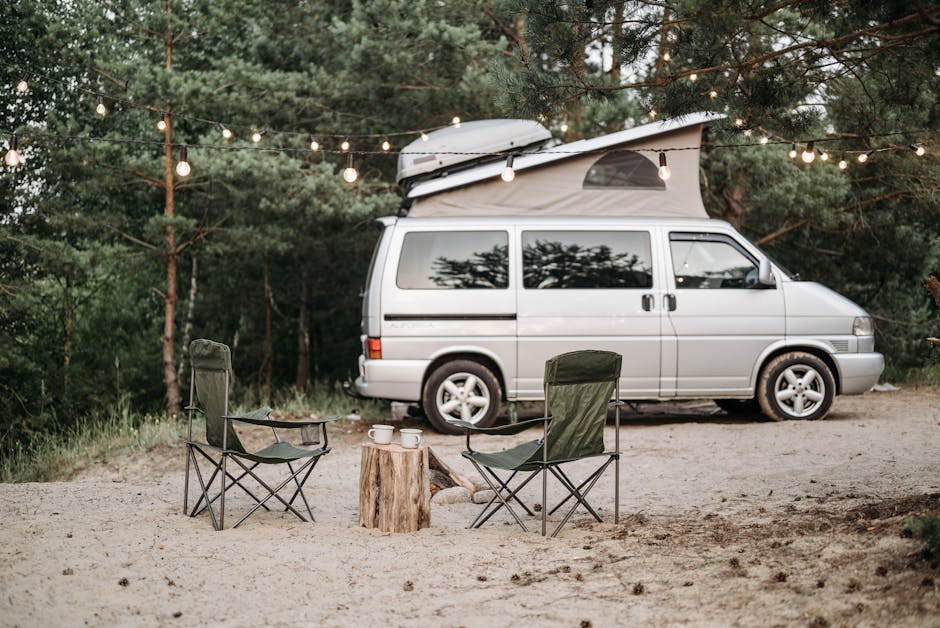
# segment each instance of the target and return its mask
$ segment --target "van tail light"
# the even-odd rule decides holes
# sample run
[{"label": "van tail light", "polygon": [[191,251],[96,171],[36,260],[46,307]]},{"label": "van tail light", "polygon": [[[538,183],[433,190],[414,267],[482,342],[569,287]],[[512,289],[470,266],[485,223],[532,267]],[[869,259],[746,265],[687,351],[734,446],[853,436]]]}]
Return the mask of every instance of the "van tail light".
[{"label": "van tail light", "polygon": [[370,359],[382,359],[381,338],[369,337],[367,340],[367,357]]}]

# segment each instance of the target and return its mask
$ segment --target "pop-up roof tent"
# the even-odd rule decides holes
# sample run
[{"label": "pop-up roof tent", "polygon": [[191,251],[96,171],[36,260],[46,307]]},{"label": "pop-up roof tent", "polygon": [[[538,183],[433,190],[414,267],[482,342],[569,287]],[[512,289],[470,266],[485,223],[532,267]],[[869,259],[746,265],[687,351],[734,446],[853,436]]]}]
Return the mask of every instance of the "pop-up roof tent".
[{"label": "pop-up roof tent", "polygon": [[[412,217],[536,215],[574,215],[706,217],[699,186],[699,158],[702,129],[709,122],[725,117],[719,114],[700,113],[649,124],[595,138],[551,146],[549,131],[536,122],[511,120],[479,121],[436,131],[404,148],[399,159],[399,181],[405,190],[405,206]],[[658,176],[660,150],[665,153],[673,176],[665,181]],[[506,182],[499,178],[506,166],[506,155],[513,153],[514,180]]]}]

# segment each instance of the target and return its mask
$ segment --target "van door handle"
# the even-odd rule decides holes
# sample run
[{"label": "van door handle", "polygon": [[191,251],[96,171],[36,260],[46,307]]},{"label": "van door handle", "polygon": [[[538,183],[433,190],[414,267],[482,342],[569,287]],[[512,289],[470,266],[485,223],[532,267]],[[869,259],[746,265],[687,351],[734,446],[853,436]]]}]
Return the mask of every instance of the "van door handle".
[{"label": "van door handle", "polygon": [[665,294],[664,297],[664,303],[668,311],[675,311],[677,306],[676,296],[673,294]]},{"label": "van door handle", "polygon": [[653,307],[654,299],[652,294],[644,294],[641,301],[642,303],[642,309],[645,311],[651,311]]}]

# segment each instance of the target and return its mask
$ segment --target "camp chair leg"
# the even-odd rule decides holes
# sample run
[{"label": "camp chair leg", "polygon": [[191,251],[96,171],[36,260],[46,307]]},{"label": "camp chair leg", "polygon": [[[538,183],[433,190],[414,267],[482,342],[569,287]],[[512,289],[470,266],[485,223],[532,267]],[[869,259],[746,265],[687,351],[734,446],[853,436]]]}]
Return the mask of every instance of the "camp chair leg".
[{"label": "camp chair leg", "polygon": [[288,502],[291,505],[299,494],[310,516],[310,521],[315,521],[315,517],[304,493],[302,489],[307,479],[315,467],[320,458],[319,456],[312,459],[312,463],[306,473],[303,479],[298,481],[296,472],[295,474],[292,466],[289,462],[288,465],[297,488]]},{"label": "camp chair leg", "polygon": [[[268,491],[268,495],[256,504],[237,521],[232,527],[236,527],[246,519],[272,497],[277,499],[286,506],[288,510],[297,516],[302,521],[308,521],[282,497],[277,493],[295,478],[296,474],[293,474],[282,482],[274,489],[272,489],[254,473],[237,457],[233,457],[233,461],[240,465],[245,470],[263,487]],[[311,459],[297,470],[297,475],[311,467],[316,459]]]},{"label": "camp chair leg", "polygon": [[552,467],[551,470],[556,477],[569,492],[567,496],[553,508],[550,510],[549,515],[555,512],[570,499],[573,497],[577,498],[588,511],[599,523],[603,520],[590,505],[585,501],[581,499],[577,496],[581,495],[580,490],[598,474],[602,472],[607,465],[606,464],[594,472],[583,481],[579,486],[575,487],[572,481],[563,472],[560,467]]},{"label": "camp chair leg", "polygon": [[[201,487],[204,497],[208,504],[208,499],[207,486],[203,480],[201,471],[196,461],[194,452],[191,449],[190,453],[192,460],[193,466],[196,472],[197,478]],[[211,507],[207,506],[213,527],[217,532],[220,528],[214,512]]]},{"label": "camp chair leg", "polygon": [[190,466],[191,462],[190,458],[192,445],[187,444],[185,448],[186,450],[186,463],[184,485],[184,497],[183,514],[186,514],[188,510],[188,497],[190,478]]},{"label": "camp chair leg", "polygon": [[579,504],[583,504],[587,508],[589,508],[586,501],[586,497],[593,488],[600,477],[602,476],[603,472],[613,460],[611,456],[591,477],[591,481],[583,493],[578,492],[575,496],[577,501],[554,530],[550,536],[554,538],[561,530],[576,510]]},{"label": "camp chair leg", "polygon": [[[524,531],[529,531],[513,508],[509,504],[509,500],[514,500],[525,509],[530,516],[534,514],[517,496],[518,492],[534,478],[539,470],[535,471],[513,490],[508,487],[508,483],[514,478],[518,471],[514,471],[510,477],[504,482],[492,469],[480,465],[471,459],[471,463],[475,466],[480,474],[494,492],[494,496],[484,507],[473,522],[467,528],[479,528],[494,514],[504,506]],[[500,485],[499,489],[490,478],[492,476]],[[507,491],[507,496],[503,496],[503,490]],[[497,498],[500,503],[495,505]]]},{"label": "camp chair leg", "polygon": [[[213,465],[214,469],[207,483],[207,487],[211,488],[214,481],[221,469],[220,462],[216,462],[214,459],[199,448],[193,448],[201,454],[209,463]],[[246,477],[247,473],[243,473],[236,478],[229,472],[228,477],[232,479],[234,485],[236,485],[240,488],[250,497],[256,502],[261,500],[241,483],[241,480]],[[200,497],[189,516],[193,517],[199,515],[206,507],[203,503],[203,497]],[[217,493],[210,501],[210,503],[215,501],[220,497],[221,493]],[[257,467],[259,463],[254,463],[251,468],[253,469]],[[195,457],[192,464],[196,465]],[[270,510],[266,505],[265,510]]]},{"label": "camp chair leg", "polygon": [[[225,480],[227,475],[226,470],[226,464],[228,456],[224,451],[221,458],[221,475],[220,479],[221,483],[220,500],[220,529],[224,529],[225,496],[226,490]],[[223,447],[225,442],[223,438]]]},{"label": "camp chair leg", "polygon": [[[620,465],[620,457],[619,451],[614,454],[615,462],[615,499],[614,503],[615,509],[615,514],[614,523],[619,525],[619,499]],[[618,430],[619,428],[619,420],[618,422]]]}]

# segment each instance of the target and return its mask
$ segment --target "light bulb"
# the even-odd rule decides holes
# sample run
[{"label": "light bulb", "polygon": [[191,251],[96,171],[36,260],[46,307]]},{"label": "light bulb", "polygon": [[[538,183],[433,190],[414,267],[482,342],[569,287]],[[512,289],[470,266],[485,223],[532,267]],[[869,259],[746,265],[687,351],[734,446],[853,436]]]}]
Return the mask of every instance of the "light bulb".
[{"label": "light bulb", "polygon": [[16,88],[19,93],[24,93],[28,91],[29,87],[27,80],[25,78],[20,80],[17,84]]},{"label": "light bulb", "polygon": [[691,82],[695,82],[696,81],[698,77],[696,73],[692,73],[688,77]]},{"label": "light bulb", "polygon": [[429,138],[429,137],[426,133],[422,131],[420,135],[422,141],[427,142]]},{"label": "light bulb", "polygon": [[381,147],[383,151],[387,151],[386,152],[390,150],[391,146],[390,142],[388,140],[384,140],[382,143]]},{"label": "light bulb", "polygon": [[840,170],[844,170],[848,168],[848,163],[844,158],[839,161],[837,165]]},{"label": "light bulb", "polygon": [[187,147],[184,144],[180,149],[180,154],[179,161],[176,167],[176,173],[181,177],[187,177],[191,172],[191,167],[188,161]]},{"label": "light bulb", "polygon": [[744,137],[750,137],[752,134],[752,130],[750,129],[744,129],[742,133]]},{"label": "light bulb", "polygon": [[820,156],[821,161],[825,161],[824,162],[829,160],[829,153],[825,151],[822,151],[819,156]]},{"label": "light bulb", "polygon": [[923,156],[926,152],[925,148],[921,145],[911,144],[910,149],[918,156]]},{"label": "light bulb", "polygon": [[106,106],[103,101],[103,98],[99,96],[98,102],[95,109],[96,113],[101,116],[105,116],[107,114],[108,110]]},{"label": "light bulb", "polygon": [[458,128],[460,127],[461,123],[461,118],[458,116],[454,116],[451,121],[452,125]]},{"label": "light bulb", "polygon": [[765,136],[762,136],[759,141],[760,145],[764,145],[768,144],[769,140],[769,138]]},{"label": "light bulb", "polygon": [[161,111],[161,115],[159,120],[156,124],[157,129],[160,131],[164,131],[167,127],[166,113]]},{"label": "light bulb", "polygon": [[315,152],[319,150],[320,146],[317,140],[313,139],[312,139],[309,146],[311,151]]},{"label": "light bulb", "polygon": [[563,133],[567,133],[568,129],[569,128],[567,123],[562,123],[559,128],[560,132]]},{"label": "light bulb", "polygon": [[227,140],[232,139],[233,135],[232,131],[220,123],[219,123],[218,127],[223,138]]},{"label": "light bulb", "polygon": [[741,118],[736,118],[734,121],[734,126],[738,127],[742,127],[745,123],[743,119]]},{"label": "light bulb", "polygon": [[668,180],[671,176],[671,170],[667,163],[666,154],[665,152],[660,152],[659,157],[659,163],[658,176],[664,181]]},{"label": "light bulb", "polygon": [[867,162],[869,155],[869,153],[862,153],[858,155],[857,159],[859,163],[863,163]]},{"label": "light bulb", "polygon": [[507,158],[505,166],[500,176],[503,181],[508,183],[514,180],[515,176],[515,172],[513,168],[514,156],[510,154]]},{"label": "light bulb", "polygon": [[717,97],[718,93],[715,89],[711,89],[708,94],[711,99],[713,99]]},{"label": "light bulb", "polygon": [[791,147],[788,153],[788,157],[791,159],[795,159],[797,155],[797,153],[795,145],[791,143]]},{"label": "light bulb", "polygon": [[655,119],[657,114],[656,110],[651,108],[648,115],[650,119]]},{"label": "light bulb", "polygon": [[347,183],[351,184],[355,182],[358,178],[358,173],[354,166],[353,156],[350,152],[347,159],[347,166],[343,172],[343,178]]},{"label": "light bulb", "polygon": [[671,56],[669,52],[665,52],[663,55],[663,59],[665,62],[669,62],[671,60]]},{"label": "light bulb", "polygon": [[348,151],[350,147],[350,144],[348,140],[344,139],[340,146],[342,151]]},{"label": "light bulb", "polygon": [[254,143],[258,143],[262,140],[263,134],[259,131],[254,131],[252,134],[251,138]]},{"label": "light bulb", "polygon": [[10,138],[9,149],[5,155],[4,160],[7,166],[14,168],[18,166],[23,162],[17,150],[18,146],[17,137],[15,133]]},{"label": "light bulb", "polygon": [[815,159],[814,143],[811,140],[806,146],[804,150],[801,155],[801,158],[803,162],[808,164],[813,162]]}]

